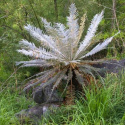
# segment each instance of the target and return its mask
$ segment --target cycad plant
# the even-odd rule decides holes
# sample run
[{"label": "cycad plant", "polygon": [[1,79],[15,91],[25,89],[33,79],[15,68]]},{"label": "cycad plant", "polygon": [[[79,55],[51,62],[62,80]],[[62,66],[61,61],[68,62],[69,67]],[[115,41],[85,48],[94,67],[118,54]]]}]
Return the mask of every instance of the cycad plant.
[{"label": "cycad plant", "polygon": [[[92,75],[91,71],[96,69],[91,65],[93,64],[101,62],[103,60],[95,60],[93,61],[88,58],[87,57],[91,56],[106,48],[109,43],[110,43],[114,36],[111,37],[106,39],[105,41],[101,43],[97,43],[96,41],[92,42],[99,24],[101,21],[103,17],[104,11],[100,13],[95,15],[91,22],[86,35],[84,39],[80,42],[83,31],[84,30],[85,22],[86,15],[84,14],[81,20],[80,26],[79,26],[77,17],[78,15],[77,10],[75,6],[75,4],[71,4],[70,8],[69,9],[69,15],[67,18],[67,26],[64,26],[64,25],[60,23],[55,23],[52,27],[52,24],[46,20],[47,19],[41,18],[41,19],[44,25],[47,34],[44,34],[42,30],[33,26],[29,24],[24,27],[30,34],[35,40],[39,41],[41,45],[40,47],[35,47],[37,46],[33,43],[29,42],[26,40],[19,41],[21,45],[23,45],[21,50],[17,51],[25,55],[32,57],[33,60],[27,61],[23,61],[17,62],[17,65],[22,64],[21,68],[22,67],[43,67],[44,71],[37,74],[35,75],[40,79],[36,82],[25,87],[24,90],[32,86],[41,85],[46,79],[46,83],[41,87],[44,89],[44,87],[48,85],[53,84],[53,90],[57,88],[60,84],[63,78],[65,77],[67,81],[67,83],[65,89],[67,86],[69,93],[68,91],[69,96],[73,97],[73,90],[75,90],[76,86],[81,86],[85,85],[87,81],[86,78],[87,74]],[[72,81],[74,77],[76,81],[77,79],[77,83]],[[94,45],[95,43],[95,47],[92,49]]]}]

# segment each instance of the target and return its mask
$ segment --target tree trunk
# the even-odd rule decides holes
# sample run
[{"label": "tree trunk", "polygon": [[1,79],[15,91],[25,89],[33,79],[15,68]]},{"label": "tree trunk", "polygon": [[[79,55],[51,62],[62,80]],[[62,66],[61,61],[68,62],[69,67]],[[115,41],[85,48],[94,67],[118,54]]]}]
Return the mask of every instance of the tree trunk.
[{"label": "tree trunk", "polygon": [[113,3],[112,8],[112,29],[115,29],[115,24],[116,20],[115,22],[116,18],[116,0],[112,0],[112,5]]},{"label": "tree trunk", "polygon": [[[118,27],[117,23],[118,25],[117,21],[116,12],[116,0],[112,0],[112,25],[111,26],[112,30],[115,30],[116,28],[116,24]],[[117,56],[117,50],[115,49],[113,49],[113,56]],[[116,42],[114,42],[113,47],[116,48]]]},{"label": "tree trunk", "polygon": [[58,11],[57,4],[57,0],[54,0],[55,13],[56,19],[58,22]]}]

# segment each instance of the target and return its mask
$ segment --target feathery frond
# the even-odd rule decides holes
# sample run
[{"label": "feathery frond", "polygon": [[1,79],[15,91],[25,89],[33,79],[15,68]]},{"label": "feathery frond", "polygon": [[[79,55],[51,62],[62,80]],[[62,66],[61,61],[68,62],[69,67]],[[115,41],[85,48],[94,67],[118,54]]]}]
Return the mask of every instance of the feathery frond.
[{"label": "feathery frond", "polygon": [[86,15],[85,13],[81,19],[81,21],[79,31],[78,37],[76,41],[76,46],[77,46],[82,36],[82,34],[84,30],[86,17]]},{"label": "feathery frond", "polygon": [[73,40],[72,43],[73,41],[73,46],[76,41],[78,36],[79,28],[77,16],[78,16],[77,10],[75,6],[75,4],[71,4],[70,8],[69,9],[69,14],[70,14],[68,18],[67,16],[67,25],[69,28],[69,32],[70,30],[69,34],[69,38]]},{"label": "feathery frond", "polygon": [[82,74],[81,73],[80,74],[78,70],[74,70],[76,77],[76,78],[80,85],[81,84],[83,87],[84,83],[84,79]]},{"label": "feathery frond", "polygon": [[56,54],[60,54],[61,53],[57,48],[55,43],[51,37],[42,33],[42,31],[38,28],[34,27],[29,24],[28,25],[24,27],[31,35],[32,36],[37,40],[39,41],[45,46],[49,47],[49,49],[50,49],[56,53]]},{"label": "feathery frond", "polygon": [[79,54],[83,51],[85,51],[87,47],[91,44],[91,40],[94,36],[99,24],[101,21],[103,17],[104,12],[103,10],[100,14],[96,14],[93,19],[89,28],[87,32],[87,36],[86,34],[85,38],[81,43],[76,53],[75,58],[77,58]]},{"label": "feathery frond", "polygon": [[48,71],[44,74],[43,73],[40,75],[43,75],[37,78],[40,79],[36,82],[27,86],[23,89],[24,91],[31,87],[38,85],[36,84],[40,84],[45,80],[46,80],[50,78],[50,74],[51,75],[55,73],[55,70],[52,69]]},{"label": "feathery frond", "polygon": [[107,45],[112,41],[113,37],[117,35],[117,34],[121,32],[118,32],[118,33],[111,37],[106,39],[103,43],[100,43],[95,47],[88,53],[79,59],[85,58],[85,57],[93,55],[98,52],[104,49],[106,49]]},{"label": "feathery frond", "polygon": [[63,69],[65,70],[63,71],[62,72],[57,80],[53,86],[53,91],[56,87],[57,88],[61,81],[64,77],[67,71],[67,69]]}]

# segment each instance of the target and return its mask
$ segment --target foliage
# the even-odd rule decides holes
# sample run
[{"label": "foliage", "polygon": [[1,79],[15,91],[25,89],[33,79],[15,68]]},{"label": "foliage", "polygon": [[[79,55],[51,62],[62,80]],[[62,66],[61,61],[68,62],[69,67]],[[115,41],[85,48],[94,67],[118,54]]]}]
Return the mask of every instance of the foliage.
[{"label": "foliage", "polygon": [[[31,41],[32,39],[24,30],[23,26],[27,23],[43,28],[43,24],[40,24],[41,21],[39,16],[41,16],[46,17],[48,21],[53,22],[57,22],[54,6],[54,2],[49,0],[44,1],[32,0],[11,1],[9,0],[1,0],[0,5],[0,53],[4,53],[4,57],[6,58],[10,57],[11,58],[8,62],[8,67],[4,65],[3,64],[5,70],[7,71],[9,67],[10,72],[14,72],[15,67],[10,69],[11,66],[12,68],[15,64],[15,61],[23,60],[27,60],[28,58],[24,56],[20,55],[17,54],[16,50],[18,47],[18,41],[23,38],[28,40]],[[107,6],[111,8],[112,4],[112,2],[110,1],[94,0],[81,0],[77,1],[71,0],[67,1],[67,0],[59,0],[57,1],[58,9],[58,21],[65,24],[66,22],[65,16],[66,17],[68,13],[68,6],[73,2],[75,2],[79,12],[79,16],[77,17],[81,17],[83,13],[87,13],[86,24],[85,31],[86,31],[89,25],[94,14],[95,14],[99,12],[103,9],[103,7],[98,5],[98,3]],[[106,38],[112,35],[110,32],[112,20],[108,19],[111,18],[112,14],[111,10],[107,8],[105,10],[105,17],[102,22],[100,28],[99,26],[99,31],[103,32],[103,34],[100,39]],[[18,71],[17,75],[21,76],[21,78],[19,78],[19,82],[22,79],[28,77],[22,74],[27,74],[24,72],[28,72],[24,69],[19,71]],[[34,74],[34,70],[30,70],[30,75]],[[4,64],[6,64],[6,60],[4,58]],[[37,68],[36,72],[40,71]],[[49,8],[47,7],[51,5]],[[83,33],[85,36],[85,32]],[[122,7],[121,10],[122,12]],[[9,73],[8,76],[9,78]]]},{"label": "foliage", "polygon": [[[102,37],[104,38],[112,34],[110,33],[113,32],[117,32],[115,31],[119,30],[121,31],[120,35],[118,35],[116,39],[115,38],[111,44],[110,48],[108,50],[108,54],[106,55],[110,55],[109,54],[115,58],[121,54],[123,55],[124,54],[125,44],[124,46],[125,35],[124,31],[125,27],[124,18],[125,20],[125,15],[124,10],[125,12],[125,6],[124,8],[125,1],[123,0],[97,0],[97,2],[94,2],[100,6],[104,7],[106,11],[105,13],[105,17],[103,26],[104,30],[103,29],[104,35]],[[113,1],[115,4],[115,6],[113,6]]]},{"label": "foliage", "polygon": [[[51,22],[57,22],[56,16],[54,8],[54,2],[50,0],[43,1],[39,0],[23,0],[19,1],[1,0],[0,5],[0,53],[4,53],[4,57],[11,57],[11,59],[8,63],[9,67],[13,67],[15,61],[20,61],[23,57],[23,60],[27,60],[27,58],[21,55],[20,56],[16,53],[15,49],[16,50],[18,46],[18,41],[23,38],[29,40],[30,42],[31,38],[26,32],[25,33],[23,26],[27,23],[43,28],[43,25],[40,24],[40,20],[39,16],[41,16],[45,17]],[[101,39],[104,39],[112,35],[111,31],[116,32],[116,29],[112,28],[112,0],[111,1],[103,0],[77,0],[79,1],[71,0],[67,1],[67,0],[59,0],[57,1],[58,9],[58,21],[65,24],[66,22],[65,16],[66,17],[68,13],[68,6],[73,2],[75,2],[79,12],[79,17],[81,17],[83,13],[87,13],[85,32],[86,30],[89,25],[94,14],[98,13],[99,12],[104,8],[105,8],[105,17],[101,23],[101,27],[99,27],[99,33],[100,31],[104,34],[102,35],[100,41],[102,41]],[[121,35],[117,36],[117,40],[116,38],[111,44],[112,47],[108,49],[110,50],[114,47],[117,48],[112,50],[115,50],[115,52],[118,48],[119,52],[124,52],[124,46],[123,42],[124,38],[124,23],[121,22],[124,22],[124,6],[120,5],[124,4],[124,0],[117,0],[117,5],[116,7],[117,11],[117,15],[119,23],[119,27],[121,31]],[[25,69],[19,71],[19,75],[22,74],[23,76],[23,71],[27,72],[25,70]],[[7,66],[4,66],[5,70],[9,70]],[[33,74],[32,70],[31,72],[30,70],[31,74]],[[10,71],[13,72],[13,69]]]},{"label": "foliage", "polygon": [[[125,91],[125,76],[124,72],[121,76],[117,76],[114,74],[107,75],[107,76],[104,80],[104,86],[98,87],[95,86],[95,83],[91,84],[89,87],[85,88],[85,91],[86,99],[82,97],[80,92],[79,95],[79,100],[76,100],[76,101],[75,105],[69,106],[62,106],[57,110],[45,118],[45,117],[41,120],[39,121],[39,125],[43,124],[50,125],[59,125],[57,124],[64,125],[62,124],[71,125],[80,125],[81,123],[85,125],[91,124],[92,125],[101,125],[99,124],[106,125],[124,125],[125,119]],[[18,92],[14,90],[16,89],[14,88],[7,88],[8,91],[5,90],[3,93],[0,93],[0,99],[1,97],[0,104],[0,123],[1,125],[10,124],[16,125],[19,123],[18,122],[15,116],[15,113],[19,112],[23,109],[27,109],[29,105],[32,106],[35,104],[31,104],[31,101],[26,99],[23,95],[18,95]],[[102,80],[98,81],[98,85],[102,85],[101,81]]]}]

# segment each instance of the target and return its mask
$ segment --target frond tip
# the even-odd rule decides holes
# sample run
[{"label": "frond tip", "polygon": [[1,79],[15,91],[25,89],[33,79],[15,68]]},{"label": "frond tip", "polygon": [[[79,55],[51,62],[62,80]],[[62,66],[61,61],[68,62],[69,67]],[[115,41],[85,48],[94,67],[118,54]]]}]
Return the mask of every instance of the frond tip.
[{"label": "frond tip", "polygon": [[106,48],[110,42],[111,42],[114,37],[115,36],[121,32],[119,30],[119,32],[115,34],[115,35],[111,37],[106,39],[103,43],[100,43],[89,52],[85,55],[80,58],[80,59],[93,55],[98,52],[104,49],[106,49]]}]

